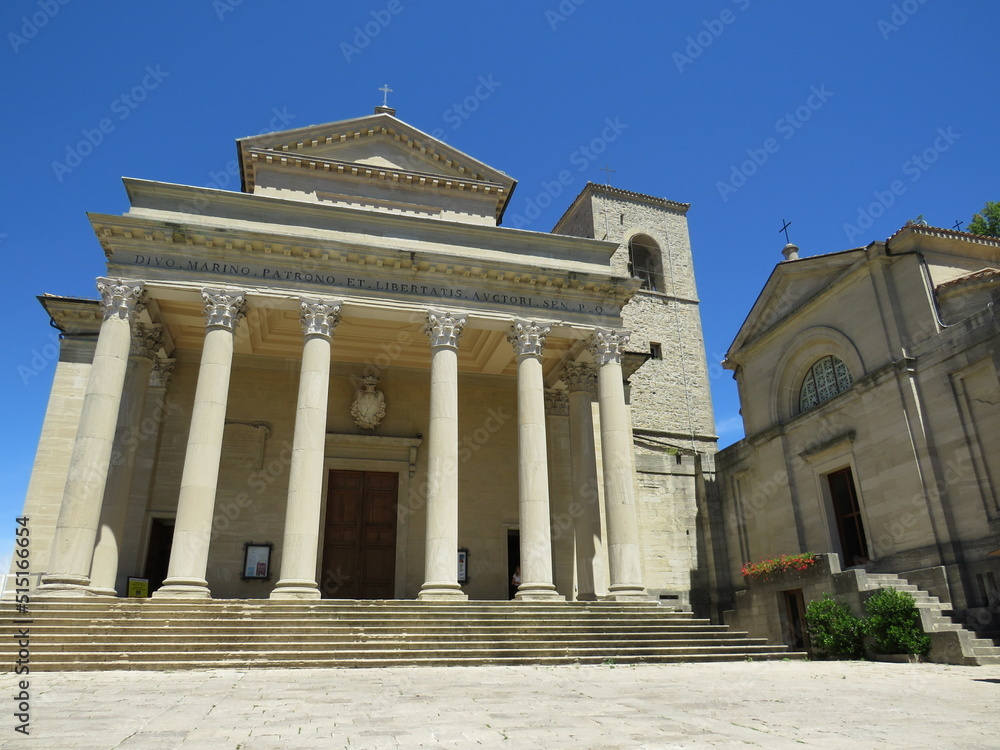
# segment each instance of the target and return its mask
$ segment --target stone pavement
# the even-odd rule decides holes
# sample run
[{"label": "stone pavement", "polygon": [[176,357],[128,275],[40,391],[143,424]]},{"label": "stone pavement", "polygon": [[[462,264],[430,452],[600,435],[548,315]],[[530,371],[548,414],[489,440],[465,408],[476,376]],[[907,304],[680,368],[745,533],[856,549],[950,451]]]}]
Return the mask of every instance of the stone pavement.
[{"label": "stone pavement", "polygon": [[8,702],[0,732],[0,747],[183,750],[285,750],[289,748],[683,748],[719,747],[926,748],[1000,748],[1000,667],[782,661],[628,666],[255,670],[41,673],[30,674],[30,738],[14,732],[15,676],[3,675],[3,694]]}]

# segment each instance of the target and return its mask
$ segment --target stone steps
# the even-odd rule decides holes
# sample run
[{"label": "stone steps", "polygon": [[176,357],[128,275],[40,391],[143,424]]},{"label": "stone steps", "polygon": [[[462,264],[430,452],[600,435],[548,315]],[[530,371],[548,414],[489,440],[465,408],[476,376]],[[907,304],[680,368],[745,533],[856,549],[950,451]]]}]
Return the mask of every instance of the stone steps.
[{"label": "stone steps", "polygon": [[[955,650],[956,655],[960,654],[959,658],[947,662],[975,665],[1000,664],[1000,647],[991,640],[977,637],[974,632],[966,628],[954,611],[951,603],[943,602],[902,578],[893,574],[881,574],[863,573],[864,589],[871,590],[882,588],[890,588],[910,593],[914,599],[914,605],[921,614],[922,627],[926,633],[954,633],[950,648]],[[932,646],[932,659],[936,647]]]},{"label": "stone steps", "polygon": [[[571,664],[706,661],[805,657],[801,654],[693,617],[690,613],[669,611],[654,604],[624,605],[617,603],[530,603],[491,602],[428,604],[417,602],[313,602],[273,604],[265,600],[162,603],[149,600],[111,600],[33,602],[28,614],[19,614],[9,605],[0,605],[0,661],[10,669],[17,658],[17,631],[24,626],[29,629],[31,669],[41,671],[115,669],[184,669],[218,667],[324,667],[507,664]],[[19,625],[18,619],[31,619],[30,625]]]}]

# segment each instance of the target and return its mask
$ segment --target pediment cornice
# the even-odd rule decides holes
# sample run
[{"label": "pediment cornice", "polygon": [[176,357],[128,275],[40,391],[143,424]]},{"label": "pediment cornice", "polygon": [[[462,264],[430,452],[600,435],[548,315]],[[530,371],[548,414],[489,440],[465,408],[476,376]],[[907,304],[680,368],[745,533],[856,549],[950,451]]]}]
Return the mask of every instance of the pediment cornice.
[{"label": "pediment cornice", "polygon": [[725,364],[738,365],[746,352],[780,330],[786,322],[802,312],[806,308],[833,293],[843,280],[851,275],[868,260],[865,247],[840,252],[778,263],[747,316],[728,351]]},{"label": "pediment cornice", "polygon": [[[357,172],[347,172],[362,179],[388,179],[420,184],[427,184],[446,189],[475,189],[496,196],[496,218],[500,220],[516,182],[513,178],[386,113],[374,115],[239,139],[237,143],[244,192],[254,192],[256,165],[263,163],[278,163],[287,167],[343,173],[349,165],[358,167]],[[395,148],[439,169],[440,173],[401,169],[337,160],[321,152],[341,145],[356,144],[375,139],[388,142]]]}]

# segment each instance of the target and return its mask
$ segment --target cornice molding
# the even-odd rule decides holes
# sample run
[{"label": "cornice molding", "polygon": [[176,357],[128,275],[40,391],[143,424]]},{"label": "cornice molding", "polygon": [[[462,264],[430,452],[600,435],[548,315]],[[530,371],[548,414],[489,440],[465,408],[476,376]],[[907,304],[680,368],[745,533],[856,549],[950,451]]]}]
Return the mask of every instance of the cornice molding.
[{"label": "cornice molding", "polygon": [[639,285],[637,280],[570,269],[563,270],[536,265],[525,265],[523,257],[505,263],[489,260],[438,255],[426,251],[405,253],[395,248],[353,247],[320,239],[307,239],[216,227],[186,227],[180,230],[176,224],[134,217],[96,216],[91,220],[108,260],[113,260],[117,248],[149,254],[151,244],[166,247],[194,247],[217,251],[244,252],[264,262],[290,258],[349,264],[352,271],[371,266],[379,270],[416,271],[454,283],[455,279],[474,279],[530,285],[532,289],[581,291],[602,296],[613,303],[623,305],[633,296]]}]

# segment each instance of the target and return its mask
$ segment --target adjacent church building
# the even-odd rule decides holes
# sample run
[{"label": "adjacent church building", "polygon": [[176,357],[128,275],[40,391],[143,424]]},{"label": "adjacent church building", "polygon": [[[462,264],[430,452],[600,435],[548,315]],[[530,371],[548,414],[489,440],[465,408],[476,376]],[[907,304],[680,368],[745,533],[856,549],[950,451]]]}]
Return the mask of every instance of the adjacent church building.
[{"label": "adjacent church building", "polygon": [[684,204],[588,183],[550,234],[501,226],[516,180],[397,119],[393,109],[380,107],[370,116],[238,140],[241,192],[126,179],[130,209],[123,215],[89,215],[107,263],[97,282],[99,300],[45,294],[38,299],[61,334],[61,351],[24,512],[30,519],[38,598],[143,595],[161,599],[382,599],[655,600],[687,608],[698,563],[698,515],[713,485],[716,441]]},{"label": "adjacent church building", "polygon": [[721,608],[731,605],[731,590],[743,588],[740,569],[744,562],[809,551],[835,554],[841,569],[860,568],[871,574],[894,574],[950,603],[976,629],[998,631],[1000,559],[1000,315],[1000,239],[910,223],[885,241],[840,252],[804,257],[790,244],[729,348],[724,365],[733,371],[739,390],[746,438],[718,453],[720,505],[713,551]]}]

